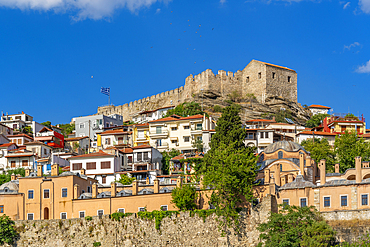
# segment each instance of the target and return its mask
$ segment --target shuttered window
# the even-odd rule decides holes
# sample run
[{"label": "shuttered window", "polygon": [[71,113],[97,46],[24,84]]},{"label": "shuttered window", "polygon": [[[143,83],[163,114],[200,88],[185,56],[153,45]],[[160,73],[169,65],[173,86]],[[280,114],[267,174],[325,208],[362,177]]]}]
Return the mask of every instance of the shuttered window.
[{"label": "shuttered window", "polygon": [[72,166],[73,170],[81,170],[82,168],[82,163],[74,163]]},{"label": "shuttered window", "polygon": [[107,162],[101,162],[101,169],[110,169],[111,167],[111,162],[109,161],[105,161]]},{"label": "shuttered window", "polygon": [[15,161],[11,161],[11,168],[15,168],[16,166],[16,162]]},{"label": "shuttered window", "polygon": [[86,165],[86,169],[89,170],[96,169],[96,162],[87,162]]},{"label": "shuttered window", "polygon": [[22,160],[22,165],[23,167],[28,166],[28,160]]}]

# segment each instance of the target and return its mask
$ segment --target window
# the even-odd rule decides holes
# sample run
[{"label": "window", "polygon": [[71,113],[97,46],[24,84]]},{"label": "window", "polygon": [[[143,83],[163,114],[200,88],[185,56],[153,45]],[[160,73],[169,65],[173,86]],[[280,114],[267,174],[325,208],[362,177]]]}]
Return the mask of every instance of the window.
[{"label": "window", "polygon": [[272,72],[272,79],[275,79],[275,72]]},{"label": "window", "polygon": [[197,123],[196,126],[196,130],[202,130],[202,123]]},{"label": "window", "polygon": [[248,84],[249,80],[249,77],[250,76],[246,77],[246,81]]},{"label": "window", "polygon": [[330,207],[330,197],[324,197],[324,207]]},{"label": "window", "polygon": [[285,208],[288,204],[289,206],[289,199],[284,199],[282,200],[283,202],[283,208]]},{"label": "window", "polygon": [[18,144],[22,144],[22,140],[20,139],[18,139]]},{"label": "window", "polygon": [[100,217],[104,215],[104,210],[98,210],[97,213],[98,216]]},{"label": "window", "polygon": [[247,135],[247,139],[254,139],[254,134],[252,133],[248,133]]},{"label": "window", "polygon": [[283,153],[284,152],[280,151],[278,153],[278,159],[282,159],[283,157]]},{"label": "window", "polygon": [[105,184],[106,182],[106,176],[102,176],[102,183]]},{"label": "window", "polygon": [[11,168],[15,168],[16,166],[16,161],[11,161]]},{"label": "window", "polygon": [[269,132],[265,132],[265,138],[269,138]]},{"label": "window", "polygon": [[156,134],[161,134],[162,132],[162,127],[161,126],[157,126],[156,129]]},{"label": "window", "polygon": [[119,212],[121,213],[125,213],[125,209],[123,208],[119,208],[118,211]]},{"label": "window", "polygon": [[75,170],[81,170],[82,168],[82,163],[75,163],[73,164],[72,165],[72,169]]},{"label": "window", "polygon": [[91,193],[91,187],[89,185],[87,188],[87,192],[90,193]]},{"label": "window", "polygon": [[173,144],[177,144],[177,140],[171,140],[172,145]]},{"label": "window", "polygon": [[148,152],[144,152],[143,154],[143,158],[145,161],[149,159],[148,156]]},{"label": "window", "polygon": [[301,198],[300,201],[300,206],[302,207],[306,207],[307,205],[307,198]]},{"label": "window", "polygon": [[111,167],[111,162],[109,161],[104,161],[106,162],[101,162],[101,169],[110,169]]},{"label": "window", "polygon": [[161,211],[168,211],[168,205],[161,205]]},{"label": "window", "polygon": [[28,160],[22,160],[22,167],[28,166]]},{"label": "window", "polygon": [[62,188],[62,197],[67,197],[67,188]]},{"label": "window", "polygon": [[177,127],[172,127],[171,130],[173,131],[177,131]]},{"label": "window", "polygon": [[190,141],[190,137],[189,136],[185,136],[184,138],[184,142],[189,142]]},{"label": "window", "polygon": [[44,149],[44,155],[48,154],[47,153],[46,151],[48,150]]},{"label": "window", "polygon": [[91,170],[96,169],[96,162],[87,162],[86,165],[86,170]]},{"label": "window", "polygon": [[85,216],[85,211],[79,211],[79,218],[84,218]]},{"label": "window", "polygon": [[81,129],[85,127],[84,123],[80,123],[79,125],[79,129],[80,127]]},{"label": "window", "polygon": [[187,126],[184,126],[185,131],[186,130],[189,129],[189,128],[188,124]]},{"label": "window", "polygon": [[27,220],[33,220],[34,218],[34,214],[32,213],[28,213],[27,216]]},{"label": "window", "polygon": [[140,152],[138,153],[137,154],[137,161],[142,161],[142,153]]},{"label": "window", "polygon": [[258,75],[258,79],[261,79],[261,72],[259,72]]},{"label": "window", "polygon": [[110,145],[110,141],[111,139],[110,138],[106,138],[105,140],[105,144],[108,145]]},{"label": "window", "polygon": [[28,190],[28,199],[34,199],[34,190]]},{"label": "window", "polygon": [[127,159],[128,157],[128,163],[132,163],[132,156],[128,156]]},{"label": "window", "polygon": [[281,163],[280,165],[280,171],[282,172],[283,171],[283,167]]},{"label": "window", "polygon": [[144,131],[138,131],[138,138],[144,138]]},{"label": "window", "polygon": [[288,82],[291,82],[291,78],[292,77],[288,76]]},{"label": "window", "polygon": [[66,212],[62,212],[60,218],[63,219],[67,219],[67,213]]},{"label": "window", "polygon": [[50,190],[48,189],[44,189],[44,199],[46,199],[50,198]]},{"label": "window", "polygon": [[138,210],[140,212],[145,212],[145,210],[146,212],[145,207],[139,207]]},{"label": "window", "polygon": [[0,213],[4,213],[4,205],[0,205]]},{"label": "window", "polygon": [[343,207],[347,206],[347,196],[345,195],[343,196],[341,196],[341,206]]},{"label": "window", "polygon": [[368,194],[365,194],[361,195],[361,204],[364,205],[368,205]]}]

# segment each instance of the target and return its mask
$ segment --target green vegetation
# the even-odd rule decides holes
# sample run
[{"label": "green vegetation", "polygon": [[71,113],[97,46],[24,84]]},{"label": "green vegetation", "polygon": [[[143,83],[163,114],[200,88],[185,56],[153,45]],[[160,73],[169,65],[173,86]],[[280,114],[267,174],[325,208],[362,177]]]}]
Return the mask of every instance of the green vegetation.
[{"label": "green vegetation", "polygon": [[335,231],[325,221],[317,210],[313,206],[309,207],[301,207],[285,205],[278,213],[271,213],[271,214],[267,223],[262,223],[257,229],[261,232],[260,239],[265,241],[264,243],[260,242],[258,246],[273,247],[284,247],[288,246],[295,247],[305,246],[310,247],[319,247],[332,246],[335,240]]},{"label": "green vegetation", "polygon": [[47,121],[40,124],[43,125],[50,129],[51,129],[51,122],[49,121]]},{"label": "green vegetation", "polygon": [[0,215],[0,245],[4,245],[4,243],[10,244],[11,246],[19,235],[15,228],[15,222],[10,219],[11,218],[6,215],[2,215],[1,217]]},{"label": "green vegetation", "polygon": [[17,168],[15,169],[9,170],[8,169],[7,174],[0,174],[0,185],[1,185],[10,181],[11,180],[11,176],[14,172],[15,175],[21,175],[23,178],[25,175],[25,169],[23,168]]},{"label": "green vegetation", "polygon": [[350,133],[347,131],[340,136],[336,136],[335,140],[334,149],[335,155],[336,153],[337,160],[340,164],[340,172],[345,172],[349,168],[355,167],[355,157],[360,156],[364,160],[370,159],[370,143],[365,142],[363,138],[358,138],[357,133]]},{"label": "green vegetation", "polygon": [[246,100],[250,102],[252,102],[252,101],[257,99],[255,95],[252,93],[247,93],[246,96]]},{"label": "green vegetation", "polygon": [[95,247],[101,246],[101,242],[94,242],[93,245]]},{"label": "green vegetation", "polygon": [[181,152],[177,150],[173,149],[168,152],[166,151],[164,151],[160,154],[162,154],[162,166],[163,166],[162,170],[165,176],[169,174],[170,162],[171,159],[181,154]]},{"label": "green vegetation", "polygon": [[179,210],[183,211],[196,209],[197,205],[196,203],[197,195],[195,187],[191,185],[184,185],[180,188],[176,187],[172,192],[172,199],[171,203],[174,203]]},{"label": "green vegetation", "polygon": [[242,96],[240,92],[241,91],[235,90],[233,91],[229,94],[227,95],[230,101],[235,102],[240,102],[242,100]]},{"label": "green vegetation", "polygon": [[351,244],[350,244],[346,242],[340,244],[340,247],[366,247],[370,246],[370,236],[369,234],[365,234],[367,235],[361,237],[355,242]]},{"label": "green vegetation", "polygon": [[176,115],[184,117],[200,114],[203,115],[204,113],[204,111],[202,111],[201,107],[198,103],[192,102],[186,102],[177,106],[173,109],[168,110],[165,116],[163,117],[168,117],[175,114]]},{"label": "green vegetation", "polygon": [[214,189],[210,197],[211,204],[215,206],[215,211],[220,224],[220,228],[227,227],[235,227],[238,231],[239,221],[239,214],[237,208],[244,200],[251,201],[253,197],[252,190],[252,183],[254,182],[257,171],[256,163],[257,159],[254,154],[254,149],[245,146],[244,141],[247,132],[242,127],[241,120],[239,114],[240,110],[240,106],[233,104],[223,109],[223,115],[219,118],[216,128],[216,132],[212,138],[210,151],[208,151],[203,159],[203,163],[198,172],[203,176],[203,184]]},{"label": "green vegetation", "polygon": [[216,210],[214,209],[205,210],[201,209],[200,210],[196,209],[195,210],[189,211],[190,218],[191,217],[195,216],[193,215],[198,215],[198,217],[202,218],[205,223],[205,219],[209,216],[215,213]]},{"label": "green vegetation", "polygon": [[357,117],[353,114],[352,113],[348,113],[345,117],[346,118],[351,118],[355,120],[359,121],[359,118]]},{"label": "green vegetation", "polygon": [[30,126],[26,126],[22,128],[21,132],[23,132],[25,134],[32,135],[33,133],[32,128]]},{"label": "green vegetation", "polygon": [[92,217],[91,216],[87,216],[86,215],[85,220],[90,221],[92,220]]},{"label": "green vegetation", "polygon": [[133,181],[137,179],[133,177],[129,177],[129,175],[127,174],[121,174],[120,179],[119,178],[118,182],[124,185],[128,185],[132,184]]},{"label": "green vegetation", "polygon": [[203,152],[203,143],[202,139],[197,139],[193,141],[192,142],[192,147],[196,149],[196,151],[201,152]]},{"label": "green vegetation", "polygon": [[116,212],[110,215],[110,217],[111,219],[116,221],[120,221],[121,218],[127,217],[133,215],[133,213],[126,213]]},{"label": "green vegetation", "polygon": [[223,108],[219,105],[214,105],[213,107],[213,111],[216,112],[222,112]]},{"label": "green vegetation", "polygon": [[172,217],[170,216],[179,214],[179,211],[164,211],[160,210],[160,211],[155,210],[151,212],[144,211],[143,213],[142,211],[137,213],[137,216],[141,218],[142,219],[152,220],[155,219],[155,228],[160,231],[160,227],[162,219],[166,217]]},{"label": "green vegetation", "polygon": [[75,129],[75,124],[71,124],[67,123],[68,124],[59,124],[59,128],[61,128],[61,131],[64,136],[64,137],[68,137],[68,135],[72,133]]},{"label": "green vegetation", "polygon": [[306,127],[311,128],[313,128],[319,126],[323,120],[324,119],[329,116],[331,116],[327,114],[323,114],[319,113],[320,114],[313,115],[306,123]]},{"label": "green vegetation", "polygon": [[319,139],[315,137],[313,141],[313,138],[302,141],[301,144],[306,150],[310,152],[310,155],[312,159],[316,161],[316,163],[320,162],[321,158],[326,160],[327,170],[332,171],[334,171],[335,158],[335,154],[327,139],[323,138]]},{"label": "green vegetation", "polygon": [[291,119],[293,120],[291,112],[288,110],[280,110],[279,112],[273,113],[265,113],[261,114],[261,117],[267,119],[273,119],[271,118],[275,117],[275,121],[278,123],[286,123],[288,122],[284,119],[287,118]]}]

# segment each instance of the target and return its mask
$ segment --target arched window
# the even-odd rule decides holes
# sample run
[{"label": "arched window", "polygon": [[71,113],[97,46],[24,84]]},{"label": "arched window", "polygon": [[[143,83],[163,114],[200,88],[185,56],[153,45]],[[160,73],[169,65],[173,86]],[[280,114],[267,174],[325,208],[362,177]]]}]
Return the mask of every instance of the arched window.
[{"label": "arched window", "polygon": [[282,159],[283,157],[283,153],[284,152],[280,151],[278,153],[278,159]]},{"label": "arched window", "polygon": [[9,190],[8,186],[7,188],[6,186],[4,189],[4,192],[8,192]]}]

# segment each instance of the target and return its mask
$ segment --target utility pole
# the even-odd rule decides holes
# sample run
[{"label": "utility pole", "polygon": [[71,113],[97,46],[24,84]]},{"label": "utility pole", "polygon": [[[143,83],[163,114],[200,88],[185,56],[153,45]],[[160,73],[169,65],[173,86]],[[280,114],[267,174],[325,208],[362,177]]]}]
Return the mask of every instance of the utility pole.
[{"label": "utility pole", "polygon": [[90,134],[90,119],[89,122],[89,128],[88,126],[89,130],[89,141],[88,152],[89,154],[90,148],[91,139]]}]

